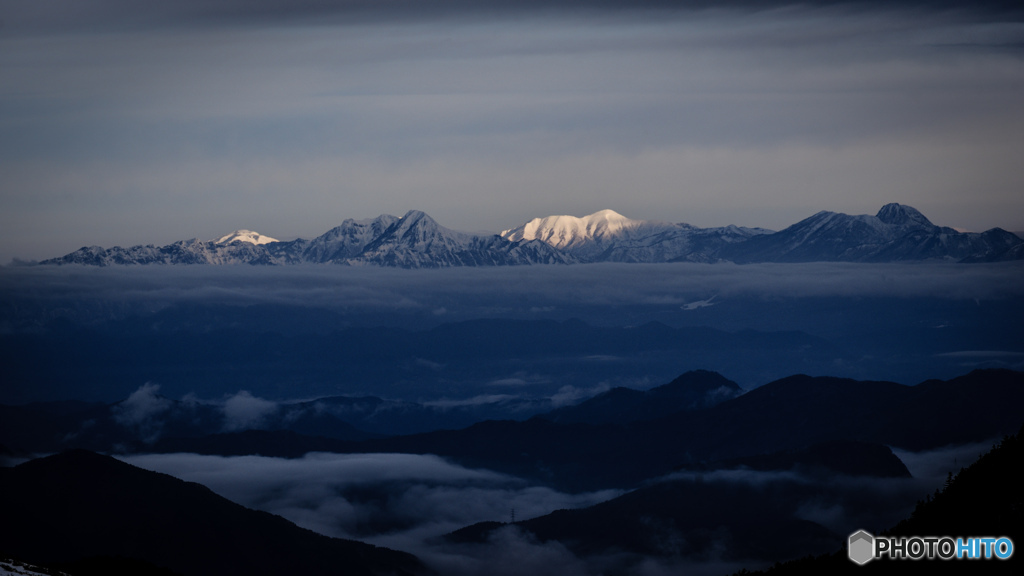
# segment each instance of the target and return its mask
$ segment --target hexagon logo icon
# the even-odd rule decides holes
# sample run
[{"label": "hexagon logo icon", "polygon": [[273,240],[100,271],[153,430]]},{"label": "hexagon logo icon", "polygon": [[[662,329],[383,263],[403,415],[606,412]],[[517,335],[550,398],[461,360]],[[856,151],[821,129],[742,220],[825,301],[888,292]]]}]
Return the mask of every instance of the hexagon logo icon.
[{"label": "hexagon logo icon", "polygon": [[874,539],[872,535],[863,530],[859,530],[849,536],[848,545],[848,555],[850,559],[857,564],[862,565],[873,559],[873,541]]}]

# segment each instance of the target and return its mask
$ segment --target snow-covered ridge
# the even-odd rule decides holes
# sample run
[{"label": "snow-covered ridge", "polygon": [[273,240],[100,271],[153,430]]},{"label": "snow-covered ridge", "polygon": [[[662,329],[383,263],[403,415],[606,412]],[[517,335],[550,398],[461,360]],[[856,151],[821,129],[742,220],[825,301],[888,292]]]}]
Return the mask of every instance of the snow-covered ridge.
[{"label": "snow-covered ridge", "polygon": [[512,241],[538,241],[543,242],[581,262],[611,261],[624,262],[670,262],[674,261],[715,262],[720,259],[717,254],[725,245],[744,241],[752,236],[771,232],[767,230],[731,226],[719,228],[700,228],[684,223],[674,223],[651,220],[636,220],[628,218],[612,210],[602,210],[583,217],[562,215],[536,218],[517,228],[503,231],[499,236]]},{"label": "snow-covered ridge", "polygon": [[572,247],[596,239],[605,239],[621,233],[626,229],[638,227],[646,222],[630,219],[610,209],[606,209],[581,217],[558,215],[536,218],[517,228],[502,231],[499,235],[511,241],[526,240],[539,240],[558,248]]},{"label": "snow-covered ridge", "polygon": [[219,238],[213,241],[215,244],[224,245],[237,241],[245,242],[257,245],[262,245],[280,241],[274,238],[257,233],[259,232],[241,229]]}]

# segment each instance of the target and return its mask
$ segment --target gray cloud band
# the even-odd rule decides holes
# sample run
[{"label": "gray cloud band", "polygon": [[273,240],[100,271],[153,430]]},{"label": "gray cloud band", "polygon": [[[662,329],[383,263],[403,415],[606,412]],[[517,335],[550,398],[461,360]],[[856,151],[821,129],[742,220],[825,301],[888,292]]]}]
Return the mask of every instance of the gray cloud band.
[{"label": "gray cloud band", "polygon": [[[319,307],[438,310],[441,305],[456,311],[452,297],[461,305],[516,301],[525,298],[531,310],[540,302],[552,305],[566,304],[601,305],[662,304],[687,309],[693,301],[715,297],[715,305],[730,297],[781,296],[785,297],[848,296],[926,297],[956,299],[999,299],[1024,297],[1020,262],[990,265],[924,264],[877,264],[812,263],[747,265],[717,264],[616,264],[412,270],[323,266],[298,266],[274,268],[189,266],[108,269],[43,267],[7,268],[0,276],[0,293],[8,299],[29,299],[38,302],[67,299],[145,303],[165,305],[177,302],[211,302],[241,304],[274,303]],[[635,283],[636,276],[645,278],[642,284]]]}]

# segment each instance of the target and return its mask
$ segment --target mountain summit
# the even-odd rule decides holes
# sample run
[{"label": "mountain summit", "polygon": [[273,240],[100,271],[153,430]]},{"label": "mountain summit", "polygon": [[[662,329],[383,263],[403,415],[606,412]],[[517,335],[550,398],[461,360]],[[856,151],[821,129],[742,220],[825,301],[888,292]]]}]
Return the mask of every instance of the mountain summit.
[{"label": "mountain summit", "polygon": [[499,235],[511,241],[524,240],[540,240],[560,249],[575,247],[590,241],[605,240],[622,233],[626,229],[634,228],[645,223],[642,221],[632,220],[612,210],[605,209],[583,217],[561,215],[536,218],[517,228],[503,231]]},{"label": "mountain summit", "polygon": [[517,228],[503,231],[500,236],[509,240],[538,240],[572,256],[578,262],[616,261],[621,262],[670,262],[675,261],[714,262],[718,260],[717,253],[723,246],[769,232],[763,229],[743,228],[734,226],[702,229],[685,223],[678,224],[659,221],[630,219],[612,210],[604,210],[582,217],[560,215],[534,219]]},{"label": "mountain summit", "polygon": [[848,262],[881,262],[935,260],[956,261],[991,261],[1021,259],[1023,241],[1015,235],[997,228],[981,233],[961,233],[951,228],[936,226],[917,210],[909,206],[892,203],[882,207],[876,215],[853,215],[824,211],[818,213],[776,233],[753,238],[748,242],[730,246],[721,253],[722,258],[739,263],[839,261]]},{"label": "mountain summit", "polygon": [[243,229],[237,230],[214,241],[214,243],[219,245],[230,244],[236,241],[246,242],[251,244],[262,245],[280,241],[276,239],[253,231]]},{"label": "mountain summit", "polygon": [[920,212],[912,207],[895,203],[890,203],[882,207],[876,215],[877,219],[886,224],[906,228],[915,228],[930,229],[937,227],[931,222]]}]

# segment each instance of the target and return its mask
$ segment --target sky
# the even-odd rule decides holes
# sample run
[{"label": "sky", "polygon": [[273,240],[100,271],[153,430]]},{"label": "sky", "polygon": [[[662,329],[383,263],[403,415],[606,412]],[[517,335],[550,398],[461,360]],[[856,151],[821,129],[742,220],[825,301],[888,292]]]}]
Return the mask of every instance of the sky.
[{"label": "sky", "polygon": [[122,0],[0,0],[0,263],[59,256],[87,245],[163,244],[195,237],[209,240],[244,227],[281,239],[316,237],[345,219],[423,210],[449,229],[495,233],[547,214],[585,215],[609,207],[629,217],[713,226],[732,224],[781,229],[821,210],[872,215],[888,201],[913,205],[937,224],[968,230],[1024,230],[1024,11],[1002,2],[812,2],[642,0],[517,1],[281,0],[145,3]]}]

